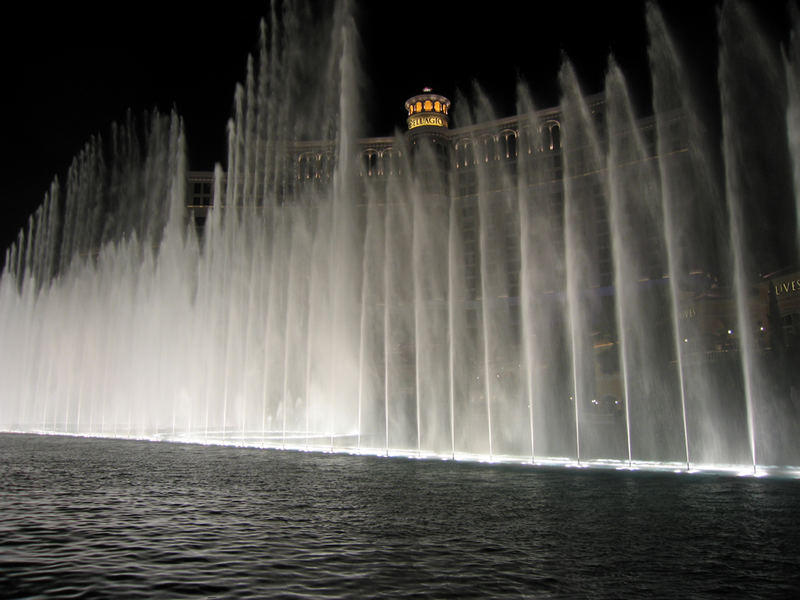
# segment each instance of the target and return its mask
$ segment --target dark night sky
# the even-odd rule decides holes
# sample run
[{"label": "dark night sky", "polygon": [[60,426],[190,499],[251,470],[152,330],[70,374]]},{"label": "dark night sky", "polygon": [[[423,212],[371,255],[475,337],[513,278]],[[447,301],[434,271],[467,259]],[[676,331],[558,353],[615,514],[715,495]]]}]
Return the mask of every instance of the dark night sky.
[{"label": "dark night sky", "polygon": [[[2,185],[4,213],[0,240],[5,248],[42,198],[55,174],[63,180],[71,159],[93,133],[105,134],[112,120],[123,120],[128,109],[136,116],[155,107],[165,112],[175,106],[185,120],[191,169],[210,169],[215,161],[225,161],[225,123],[231,112],[234,84],[243,78],[247,54],[256,50],[259,18],[269,10],[267,4],[210,11],[164,12],[163,4],[110,5],[98,12],[71,7],[46,12],[34,6],[2,24],[3,128]],[[647,40],[644,21],[645,4],[642,0],[588,1],[568,0],[557,2],[438,3],[441,8],[406,2],[360,2],[356,12],[364,52],[362,59],[371,108],[369,115],[371,135],[387,135],[404,123],[403,101],[426,85],[452,98],[456,89],[469,90],[475,80],[493,97],[499,117],[514,113],[514,90],[518,74],[529,83],[538,106],[547,107],[558,103],[557,75],[563,52],[574,62],[586,92],[600,92],[609,50],[613,52],[631,82],[637,104],[646,112],[648,95]],[[716,51],[716,3],[709,0],[670,0],[661,7],[701,78],[713,80]],[[775,39],[787,39],[787,5],[779,1],[757,4],[759,17]],[[415,58],[414,48],[436,48],[436,59]]]}]

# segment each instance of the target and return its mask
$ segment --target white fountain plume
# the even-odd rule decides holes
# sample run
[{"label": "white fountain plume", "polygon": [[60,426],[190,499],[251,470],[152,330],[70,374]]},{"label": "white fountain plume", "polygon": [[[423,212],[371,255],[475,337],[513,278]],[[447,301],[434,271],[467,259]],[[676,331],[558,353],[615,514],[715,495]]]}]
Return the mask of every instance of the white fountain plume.
[{"label": "white fountain plume", "polygon": [[327,12],[305,2],[274,3],[261,27],[259,53],[247,62],[245,80],[235,91],[226,168],[215,168],[213,206],[186,211],[187,175],[182,123],[177,116],[155,115],[113,127],[107,140],[96,137],[77,155],[64,184],[54,183],[7,255],[0,283],[0,430],[248,445],[275,448],[624,468],[733,470],[754,473],[799,464],[796,354],[784,337],[776,282],[798,257],[798,43],[795,35],[783,58],[741,5],[728,1],[720,11],[718,84],[722,140],[701,109],[684,60],[655,4],[647,7],[654,115],[636,115],[624,72],[611,57],[602,95],[586,96],[571,62],[565,58],[559,76],[562,101],[550,110],[536,107],[526,84],[518,84],[517,117],[500,118],[477,85],[471,103],[457,95],[458,127],[364,139],[358,38],[351,6],[343,1]]}]

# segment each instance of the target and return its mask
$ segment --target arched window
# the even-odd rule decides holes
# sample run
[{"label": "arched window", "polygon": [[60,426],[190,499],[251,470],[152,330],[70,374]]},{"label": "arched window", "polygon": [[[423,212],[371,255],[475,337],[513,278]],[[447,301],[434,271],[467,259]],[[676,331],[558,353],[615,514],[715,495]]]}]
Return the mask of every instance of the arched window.
[{"label": "arched window", "polygon": [[560,125],[558,121],[550,120],[544,123],[542,127],[542,151],[555,151],[560,150],[561,146],[560,133]]},{"label": "arched window", "polygon": [[490,135],[484,135],[481,139],[482,158],[484,162],[488,162],[491,160],[495,160],[496,158],[495,146],[496,146],[494,137]]},{"label": "arched window", "polygon": [[325,153],[321,155],[320,164],[320,169],[321,177],[326,179],[330,176],[332,168],[332,159],[331,154]]},{"label": "arched window", "polygon": [[314,179],[319,180],[323,177],[323,155],[319,153],[314,156]]},{"label": "arched window", "polygon": [[378,152],[373,149],[368,149],[363,152],[362,157],[362,169],[361,174],[370,177],[378,174]]},{"label": "arched window", "polygon": [[313,165],[312,164],[313,155],[308,153],[304,153],[298,156],[298,161],[297,180],[306,180],[311,178]]},{"label": "arched window", "polygon": [[463,166],[469,166],[470,164],[474,164],[475,160],[472,142],[468,141],[464,141],[463,146],[463,158],[464,156]]},{"label": "arched window", "polygon": [[530,127],[526,126],[526,127],[520,129],[519,136],[518,146],[523,153],[529,154],[529,155],[533,153],[533,145],[534,141]]},{"label": "arched window", "polygon": [[380,176],[384,175],[384,153],[379,151],[376,155],[376,167],[375,174]]},{"label": "arched window", "polygon": [[504,130],[502,134],[504,142],[504,154],[506,159],[512,159],[517,157],[517,132],[513,130]]},{"label": "arched window", "polygon": [[551,127],[552,150],[561,150],[561,140],[560,125],[556,121]]},{"label": "arched window", "polygon": [[394,154],[391,148],[384,151],[383,156],[384,168],[384,172],[388,174],[393,174],[395,171],[394,158]]}]

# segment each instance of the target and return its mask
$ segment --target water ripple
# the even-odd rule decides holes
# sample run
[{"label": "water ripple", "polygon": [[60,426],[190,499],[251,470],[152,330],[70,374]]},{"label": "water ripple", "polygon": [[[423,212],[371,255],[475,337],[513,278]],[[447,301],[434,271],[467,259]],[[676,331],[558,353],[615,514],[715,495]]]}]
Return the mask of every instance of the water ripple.
[{"label": "water ripple", "polygon": [[547,598],[644,596],[759,597],[787,596],[800,589],[800,537],[793,522],[800,506],[800,486],[791,481],[523,468],[184,445],[0,434],[0,591],[9,598],[264,598],[411,598]]}]

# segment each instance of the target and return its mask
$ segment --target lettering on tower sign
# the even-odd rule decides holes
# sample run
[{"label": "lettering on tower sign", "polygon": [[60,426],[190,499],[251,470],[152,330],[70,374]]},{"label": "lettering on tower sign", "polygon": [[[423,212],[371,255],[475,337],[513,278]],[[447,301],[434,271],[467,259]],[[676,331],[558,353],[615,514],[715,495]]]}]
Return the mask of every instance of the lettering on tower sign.
[{"label": "lettering on tower sign", "polygon": [[408,122],[409,129],[413,129],[422,126],[428,126],[445,127],[447,126],[443,118],[437,115],[422,115],[416,116],[409,117]]}]

